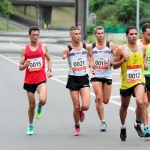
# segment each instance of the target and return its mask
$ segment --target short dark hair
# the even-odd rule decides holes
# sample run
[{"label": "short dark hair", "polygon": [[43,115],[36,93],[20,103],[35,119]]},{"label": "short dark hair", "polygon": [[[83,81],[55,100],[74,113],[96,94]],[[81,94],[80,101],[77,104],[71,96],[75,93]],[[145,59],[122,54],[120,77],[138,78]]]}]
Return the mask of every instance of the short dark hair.
[{"label": "short dark hair", "polygon": [[105,33],[105,31],[103,26],[97,26],[94,30],[94,34],[96,34],[96,31],[99,30],[103,29],[104,31]]},{"label": "short dark hair", "polygon": [[150,23],[146,23],[142,25],[142,32],[146,32],[147,27],[149,30],[150,28]]},{"label": "short dark hair", "polygon": [[34,31],[38,30],[39,32],[39,28],[37,26],[33,26],[29,28],[29,33],[30,35],[32,31]]},{"label": "short dark hair", "polygon": [[74,26],[73,25],[70,29],[70,31],[76,30],[80,30],[78,27]]},{"label": "short dark hair", "polygon": [[136,29],[138,31],[136,27],[134,26],[130,26],[126,28],[126,35],[128,35],[130,30],[132,29]]}]

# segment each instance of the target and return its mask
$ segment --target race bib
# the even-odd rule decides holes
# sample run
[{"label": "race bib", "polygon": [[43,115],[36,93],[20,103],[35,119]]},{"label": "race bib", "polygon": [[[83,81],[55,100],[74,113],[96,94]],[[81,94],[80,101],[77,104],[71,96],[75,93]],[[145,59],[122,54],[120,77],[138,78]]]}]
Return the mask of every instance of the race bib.
[{"label": "race bib", "polygon": [[73,58],[71,62],[72,70],[75,71],[79,71],[87,69],[86,68],[86,58]]},{"label": "race bib", "polygon": [[94,68],[100,70],[107,70],[108,69],[105,65],[105,61],[108,61],[108,59],[106,58],[94,57]]},{"label": "race bib", "polygon": [[136,68],[138,69],[127,69],[127,75],[126,82],[129,82],[130,83],[142,81],[142,79],[141,68]]},{"label": "race bib", "polygon": [[42,57],[39,58],[29,59],[30,61],[30,66],[29,64],[28,68],[30,72],[36,71],[40,71],[42,69],[43,65]]}]

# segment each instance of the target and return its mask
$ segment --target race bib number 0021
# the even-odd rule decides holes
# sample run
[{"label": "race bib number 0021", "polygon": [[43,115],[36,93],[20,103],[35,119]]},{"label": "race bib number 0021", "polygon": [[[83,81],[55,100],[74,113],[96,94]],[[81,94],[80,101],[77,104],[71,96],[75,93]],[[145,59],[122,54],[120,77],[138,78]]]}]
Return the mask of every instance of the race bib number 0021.
[{"label": "race bib number 0021", "polygon": [[84,58],[73,58],[71,62],[72,70],[75,71],[79,71],[87,69],[86,68],[86,59]]},{"label": "race bib number 0021", "polygon": [[40,71],[42,69],[43,65],[42,61],[43,63],[42,58],[42,57],[39,58],[29,59],[30,61],[30,66],[29,64],[28,68],[30,72],[36,71]]}]

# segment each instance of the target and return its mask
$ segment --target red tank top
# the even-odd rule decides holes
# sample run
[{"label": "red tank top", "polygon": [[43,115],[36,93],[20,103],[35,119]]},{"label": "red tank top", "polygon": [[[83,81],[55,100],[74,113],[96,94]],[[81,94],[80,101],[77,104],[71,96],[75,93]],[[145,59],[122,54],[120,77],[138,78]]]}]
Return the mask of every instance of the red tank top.
[{"label": "red tank top", "polygon": [[28,44],[26,47],[25,52],[25,60],[26,60],[30,59],[31,61],[30,60],[30,64],[26,69],[25,77],[24,79],[24,83],[31,84],[37,84],[41,82],[46,80],[45,65],[45,55],[42,50],[42,43],[40,43],[39,42],[38,47],[36,51],[31,51]]}]

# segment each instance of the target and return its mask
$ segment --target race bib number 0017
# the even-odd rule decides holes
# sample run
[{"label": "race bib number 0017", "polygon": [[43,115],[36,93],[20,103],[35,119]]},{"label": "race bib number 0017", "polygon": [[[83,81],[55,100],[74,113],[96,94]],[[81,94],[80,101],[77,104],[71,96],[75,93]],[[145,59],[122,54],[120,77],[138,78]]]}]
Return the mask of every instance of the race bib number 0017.
[{"label": "race bib number 0017", "polygon": [[84,58],[73,58],[71,62],[72,70],[75,71],[79,71],[87,69],[86,68],[86,59]]},{"label": "race bib number 0017", "polygon": [[105,65],[105,61],[107,61],[109,60],[105,58],[95,57],[94,60],[94,65],[95,69],[102,70],[107,70],[108,69]]},{"label": "race bib number 0017", "polygon": [[30,66],[29,64],[28,68],[30,72],[36,71],[40,71],[42,69],[43,65],[42,61],[43,63],[42,58],[42,57],[39,58],[29,59],[30,61]]}]

